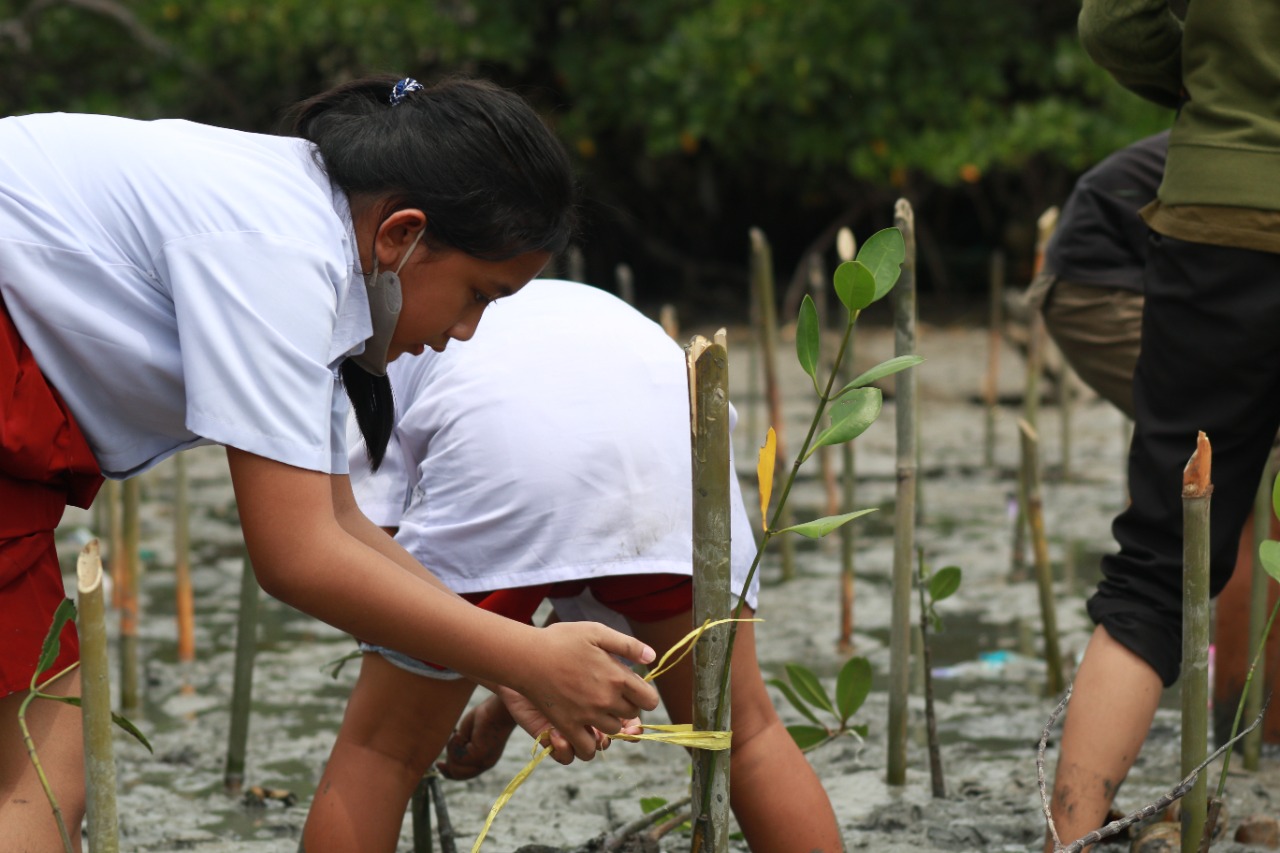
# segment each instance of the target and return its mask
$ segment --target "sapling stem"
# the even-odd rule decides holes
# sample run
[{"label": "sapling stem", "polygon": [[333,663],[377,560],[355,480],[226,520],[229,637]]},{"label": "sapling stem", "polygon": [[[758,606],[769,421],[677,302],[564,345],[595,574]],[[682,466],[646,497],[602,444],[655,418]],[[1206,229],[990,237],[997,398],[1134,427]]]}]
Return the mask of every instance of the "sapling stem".
[{"label": "sapling stem", "polygon": [[70,665],[29,691],[19,707],[18,720],[27,752],[51,808],[65,853],[73,853],[73,849],[61,809],[40,761],[26,719],[27,708],[34,699],[41,698],[45,689],[78,666],[78,662]]},{"label": "sapling stem", "polygon": [[[890,637],[889,695],[886,780],[889,785],[904,785],[906,780],[907,725],[910,669],[910,611],[913,565],[915,557],[916,495],[917,468],[916,373],[909,370],[895,375],[896,478],[895,526]],[[894,291],[895,357],[914,355],[916,346],[915,246],[912,209],[903,198],[895,205],[895,223],[902,232],[906,250],[900,278]]]},{"label": "sapling stem", "polygon": [[246,760],[246,751],[249,723],[258,616],[259,590],[250,560],[246,557],[243,562],[238,613],[230,726],[224,776],[224,785],[228,793],[238,794],[243,786]]},{"label": "sapling stem", "polygon": [[940,799],[946,799],[946,789],[937,730],[937,725],[931,669],[931,654],[929,638],[929,604],[927,600],[927,591],[928,581],[925,575],[923,552],[918,554],[917,585],[920,609],[919,629],[921,634],[921,652],[923,671],[923,692],[925,703],[926,729],[932,791],[932,797]]},{"label": "sapling stem", "polygon": [[[687,358],[691,393],[693,553],[693,614],[695,626],[725,618],[730,610],[731,563],[730,532],[730,466],[728,400],[728,361],[723,328],[711,344],[699,335],[688,345]],[[715,750],[693,750],[693,849],[716,853],[727,853],[729,837],[729,761],[718,761]],[[728,691],[721,695],[718,688],[729,685],[730,658],[727,652],[728,624],[708,628],[693,645],[695,691],[693,722],[696,731],[727,730],[729,722]]]},{"label": "sapling stem", "polygon": [[107,632],[102,584],[103,573],[98,540],[94,539],[83,548],[77,562],[78,624],[80,643],[81,683],[85,769],[86,812],[89,846],[94,853],[114,853],[119,850],[119,840],[116,799],[116,772],[113,751]]},{"label": "sapling stem", "polygon": [[[854,650],[853,635],[855,620],[856,585],[855,570],[856,526],[847,524],[840,527],[841,583],[841,605],[840,628],[837,647],[842,654],[851,654]],[[842,467],[841,486],[843,507],[850,512],[856,504],[856,442],[845,442],[840,446]],[[856,252],[856,242],[851,231],[845,227],[837,234],[837,251],[842,262],[854,261]],[[851,338],[846,357],[834,363],[834,369],[842,384],[852,379],[852,367],[855,362],[855,340]]]},{"label": "sapling stem", "polygon": [[[1197,438],[1197,446],[1184,469],[1182,492],[1183,514],[1183,626],[1181,691],[1182,703],[1181,770],[1184,777],[1203,760],[1207,752],[1208,648],[1210,633],[1209,585],[1211,472],[1212,452],[1208,438],[1201,431]],[[1197,853],[1205,829],[1207,806],[1207,781],[1200,777],[1184,797],[1181,813],[1181,850],[1185,853]]]}]

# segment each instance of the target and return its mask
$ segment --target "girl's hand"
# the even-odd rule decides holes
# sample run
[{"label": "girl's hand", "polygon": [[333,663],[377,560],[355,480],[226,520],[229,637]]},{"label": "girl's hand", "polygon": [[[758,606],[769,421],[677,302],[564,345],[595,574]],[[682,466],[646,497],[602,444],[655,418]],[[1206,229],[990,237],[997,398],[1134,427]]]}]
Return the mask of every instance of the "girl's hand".
[{"label": "girl's hand", "polygon": [[[446,778],[457,780],[469,779],[479,775],[494,766],[502,754],[516,723],[502,701],[496,696],[491,695],[465,714],[460,720],[446,747],[444,760],[437,763],[437,767]],[[506,691],[510,696],[520,698],[514,691]]]},{"label": "girl's hand", "polygon": [[526,650],[517,687],[531,707],[518,712],[510,700],[506,703],[521,726],[535,736],[548,725],[536,729],[540,718],[556,730],[551,733],[552,756],[563,764],[575,757],[589,761],[600,747],[600,734],[614,734],[641,712],[658,706],[658,691],[613,656],[643,664],[651,663],[656,656],[653,650],[639,641],[594,622],[555,623],[541,630],[537,645]]}]

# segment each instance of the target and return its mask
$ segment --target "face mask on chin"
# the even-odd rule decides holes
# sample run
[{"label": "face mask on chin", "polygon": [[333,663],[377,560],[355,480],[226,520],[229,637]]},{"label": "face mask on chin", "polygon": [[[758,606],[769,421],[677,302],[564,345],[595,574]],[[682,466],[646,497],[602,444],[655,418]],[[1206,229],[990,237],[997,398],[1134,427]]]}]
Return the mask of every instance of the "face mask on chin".
[{"label": "face mask on chin", "polygon": [[387,358],[392,336],[395,330],[402,307],[400,272],[425,232],[425,227],[416,234],[395,271],[379,271],[375,246],[372,272],[364,277],[371,316],[372,336],[365,342],[363,353],[350,357],[362,369],[375,376],[385,376],[387,368]]}]

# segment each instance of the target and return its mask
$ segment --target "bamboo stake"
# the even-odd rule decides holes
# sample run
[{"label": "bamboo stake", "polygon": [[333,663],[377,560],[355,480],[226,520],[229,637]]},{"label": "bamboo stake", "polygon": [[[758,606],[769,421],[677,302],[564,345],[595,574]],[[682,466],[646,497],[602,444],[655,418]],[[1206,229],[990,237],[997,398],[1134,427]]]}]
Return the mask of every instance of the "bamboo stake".
[{"label": "bamboo stake", "polygon": [[[895,375],[895,412],[897,477],[890,647],[887,783],[891,785],[904,785],[906,778],[907,714],[910,670],[910,612],[915,544],[917,455],[916,450],[916,371],[908,370]],[[895,204],[895,224],[902,232],[907,250],[900,277],[894,290],[895,356],[915,354],[916,318],[916,266],[913,212],[905,198]]]},{"label": "bamboo stake", "polygon": [[[1197,446],[1184,469],[1182,493],[1183,507],[1183,672],[1181,678],[1182,713],[1181,770],[1184,776],[1201,763],[1207,753],[1208,651],[1210,636],[1209,575],[1210,549],[1210,519],[1212,450],[1208,437],[1201,431],[1197,437]],[[1181,850],[1185,853],[1196,853],[1200,848],[1207,816],[1207,781],[1200,777],[1183,799],[1181,813]]]},{"label": "bamboo stake", "polygon": [[[728,410],[728,360],[723,329],[719,330],[713,344],[697,335],[688,346],[687,357],[691,395],[693,526],[693,614],[695,626],[728,617],[730,609],[730,480]],[[695,749],[693,768],[693,850],[709,853],[727,853],[729,836],[729,761],[718,761],[716,751]],[[729,730],[731,709],[719,707],[722,686],[728,680],[726,653],[730,626],[726,624],[706,630],[692,649],[695,675],[694,729],[702,731]]]},{"label": "bamboo stake", "polygon": [[635,306],[634,274],[630,266],[625,263],[618,263],[615,269],[615,279],[617,284],[618,296],[629,305]]},{"label": "bamboo stake", "polygon": [[104,594],[102,589],[103,573],[98,540],[94,539],[83,548],[77,561],[78,623],[81,651],[81,680],[85,769],[86,814],[89,846],[93,853],[115,853],[120,849],[116,802],[116,774],[113,754],[111,705]]},{"label": "bamboo stake", "polygon": [[[841,606],[840,629],[837,646],[839,652],[850,655],[853,651],[854,611],[856,597],[855,570],[856,526],[848,524],[839,529],[841,551]],[[841,444],[842,478],[842,500],[844,509],[851,512],[856,505],[856,441]],[[842,262],[853,261],[856,254],[856,242],[852,233],[848,228],[842,228],[837,235],[837,252]],[[842,386],[852,379],[852,367],[855,363],[854,340],[851,336],[847,350],[847,354],[840,364],[835,365]]]},{"label": "bamboo stake", "polygon": [[1003,297],[1005,277],[1005,255],[998,249],[992,252],[990,263],[989,288],[988,353],[987,371],[984,383],[984,396],[986,405],[984,439],[984,463],[988,468],[995,465],[995,430],[998,401],[998,380],[1001,350],[1003,346]]},{"label": "bamboo stake", "polygon": [[[1268,618],[1269,578],[1258,555],[1261,543],[1268,538],[1273,515],[1272,500],[1272,481],[1275,475],[1274,466],[1269,458],[1255,498],[1253,521],[1253,540],[1249,627],[1249,658],[1265,659],[1265,652],[1258,658],[1258,652],[1266,642],[1265,624]],[[1261,728],[1249,733],[1242,742],[1242,765],[1247,770],[1255,772],[1259,769],[1262,734]],[[1256,717],[1262,710],[1265,679],[1255,679],[1249,683],[1243,713],[1246,718]],[[1264,665],[1263,672],[1269,672],[1270,668]]]},{"label": "bamboo stake", "polygon": [[99,500],[106,500],[107,528],[104,532],[108,543],[109,566],[112,585],[111,606],[117,610],[121,608],[124,593],[125,551],[123,544],[122,487],[119,480],[106,479],[104,486],[104,493]]},{"label": "bamboo stake", "polygon": [[140,707],[138,638],[140,519],[140,480],[135,477],[123,482],[123,501],[120,575],[117,580],[120,591],[119,658],[120,674],[120,706],[125,714],[136,712]]},{"label": "bamboo stake", "polygon": [[229,794],[237,795],[243,787],[250,711],[258,618],[259,590],[250,560],[246,557],[243,562],[238,615],[229,737],[224,776],[224,787]]},{"label": "bamboo stake", "polygon": [[567,277],[572,281],[581,283],[585,281],[585,260],[581,248],[576,245],[571,245],[566,252],[566,257]]},{"label": "bamboo stake", "polygon": [[1022,467],[1026,476],[1021,502],[1026,509],[1028,525],[1033,547],[1035,573],[1039,595],[1043,631],[1044,653],[1047,669],[1047,695],[1058,695],[1065,687],[1056,616],[1052,574],[1044,525],[1039,457],[1039,440],[1036,430],[1023,419],[1019,419],[1018,426],[1021,441]]},{"label": "bamboo stake", "polygon": [[[749,231],[751,246],[751,272],[760,312],[765,388],[768,401],[769,420],[775,431],[777,452],[776,465],[779,470],[786,468],[785,425],[777,363],[778,337],[778,324],[775,300],[774,279],[770,246],[763,232],[757,227]],[[783,580],[790,580],[794,575],[794,552],[793,537],[783,537],[779,544]],[[792,516],[788,508],[780,526],[790,526]]]},{"label": "bamboo stake", "polygon": [[185,663],[193,661],[195,657],[194,618],[194,601],[190,565],[190,555],[189,518],[190,514],[188,480],[185,454],[179,452],[174,458],[175,522],[175,587],[177,630],[177,656],[179,661]]},{"label": "bamboo stake", "polygon": [[1062,482],[1069,482],[1072,478],[1071,468],[1072,456],[1072,434],[1074,409],[1076,397],[1076,376],[1064,357],[1060,359],[1059,402],[1061,421],[1060,469]]},{"label": "bamboo stake", "polygon": [[680,335],[678,318],[675,306],[671,304],[667,303],[661,306],[660,310],[659,323],[667,334],[674,340],[678,339]]}]

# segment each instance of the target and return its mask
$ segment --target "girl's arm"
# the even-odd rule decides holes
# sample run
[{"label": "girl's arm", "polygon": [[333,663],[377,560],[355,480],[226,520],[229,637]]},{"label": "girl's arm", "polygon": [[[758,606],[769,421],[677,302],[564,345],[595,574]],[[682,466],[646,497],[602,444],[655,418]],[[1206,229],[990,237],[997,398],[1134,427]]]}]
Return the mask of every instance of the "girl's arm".
[{"label": "girl's arm", "polygon": [[259,583],[269,594],[356,637],[445,665],[476,680],[506,686],[526,696],[570,743],[577,758],[593,757],[597,741],[589,726],[612,735],[624,721],[657,704],[657,691],[611,656],[648,664],[654,657],[653,650],[634,639],[594,623],[563,624],[540,630],[478,609],[451,593],[357,510],[347,481],[228,448],[228,459],[246,544]]}]

